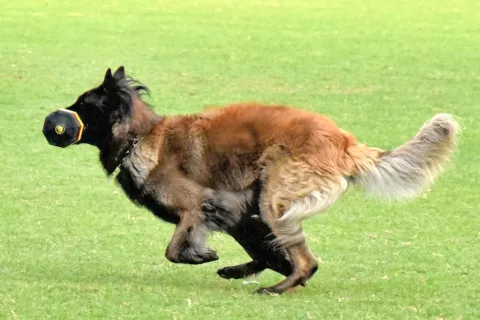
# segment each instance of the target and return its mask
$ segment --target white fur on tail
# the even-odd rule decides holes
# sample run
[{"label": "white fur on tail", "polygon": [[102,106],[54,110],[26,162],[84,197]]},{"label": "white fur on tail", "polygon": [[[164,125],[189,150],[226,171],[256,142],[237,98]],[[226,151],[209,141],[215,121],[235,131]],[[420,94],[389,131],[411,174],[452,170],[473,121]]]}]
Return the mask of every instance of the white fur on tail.
[{"label": "white fur on tail", "polygon": [[374,165],[363,166],[354,178],[354,182],[364,188],[370,193],[392,199],[409,199],[413,198],[429,187],[443,170],[444,165],[448,162],[456,146],[456,137],[460,130],[458,123],[454,120],[453,116],[448,114],[438,114],[424,124],[417,135],[411,140],[389,153],[383,154]]}]

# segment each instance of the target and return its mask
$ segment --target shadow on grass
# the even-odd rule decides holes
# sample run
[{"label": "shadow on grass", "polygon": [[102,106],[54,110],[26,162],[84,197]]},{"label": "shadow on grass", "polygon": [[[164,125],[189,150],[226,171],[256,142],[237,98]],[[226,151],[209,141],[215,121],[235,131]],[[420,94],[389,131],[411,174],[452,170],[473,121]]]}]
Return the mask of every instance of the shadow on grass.
[{"label": "shadow on grass", "polygon": [[[29,284],[37,283],[48,290],[52,290],[63,287],[84,292],[96,292],[116,290],[131,290],[135,292],[148,292],[157,293],[182,292],[182,295],[207,293],[232,294],[245,296],[254,292],[258,287],[271,285],[284,278],[272,271],[267,271],[258,278],[248,278],[247,281],[259,281],[245,284],[243,280],[226,280],[221,278],[215,273],[216,267],[180,265],[171,264],[167,262],[162,264],[136,264],[134,269],[130,264],[112,266],[80,263],[70,268],[52,264],[40,264],[32,265],[22,272],[16,273],[9,279]],[[366,278],[360,281],[342,280],[325,276],[321,271],[309,282],[306,288],[300,288],[287,295],[291,298],[313,296],[319,299],[354,300],[362,300],[383,299],[392,288],[399,292],[408,292],[412,283],[388,283],[387,281],[374,278]]]}]

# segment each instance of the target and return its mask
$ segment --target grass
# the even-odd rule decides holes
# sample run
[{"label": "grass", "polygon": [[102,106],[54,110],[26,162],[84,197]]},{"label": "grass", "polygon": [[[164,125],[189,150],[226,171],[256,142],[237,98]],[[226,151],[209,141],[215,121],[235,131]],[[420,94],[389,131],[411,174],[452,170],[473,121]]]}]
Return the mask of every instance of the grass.
[{"label": "grass", "polygon": [[[116,5],[88,0],[70,1],[1,1],[0,83],[0,146],[3,168],[0,174],[0,319],[428,319],[480,319],[480,227],[478,193],[480,152],[478,143],[480,94],[478,1],[356,1],[350,0],[288,1],[126,1]],[[40,131],[47,112],[71,104],[81,92],[100,83],[106,68],[124,64],[129,73],[150,86],[156,110],[164,114],[195,112],[207,105],[253,100],[274,103],[282,103],[326,114],[370,145],[391,149],[409,138],[436,112],[449,112],[459,116],[464,129],[456,159],[427,196],[407,204],[386,204],[367,198],[355,190],[348,193],[327,214],[313,218],[305,225],[311,246],[322,263],[318,274],[299,292],[278,297],[251,295],[257,284],[223,280],[215,275],[216,268],[248,261],[245,252],[226,235],[213,234],[210,241],[222,259],[202,266],[173,265],[162,256],[174,227],[155,219],[150,213],[131,204],[112,181],[106,178],[98,162],[97,151],[87,145],[61,150],[48,145]],[[268,270],[257,279],[264,286],[282,279]]]}]

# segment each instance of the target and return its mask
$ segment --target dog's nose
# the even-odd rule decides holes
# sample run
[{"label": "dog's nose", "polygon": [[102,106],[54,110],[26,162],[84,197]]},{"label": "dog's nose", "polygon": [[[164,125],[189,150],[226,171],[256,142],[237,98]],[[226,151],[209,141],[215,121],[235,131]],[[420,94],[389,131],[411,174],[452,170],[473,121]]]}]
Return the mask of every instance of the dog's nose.
[{"label": "dog's nose", "polygon": [[53,112],[46,117],[43,128],[43,133],[50,145],[64,148],[81,140],[84,128],[84,126],[80,118],[76,112],[65,109],[60,109],[54,112]]}]

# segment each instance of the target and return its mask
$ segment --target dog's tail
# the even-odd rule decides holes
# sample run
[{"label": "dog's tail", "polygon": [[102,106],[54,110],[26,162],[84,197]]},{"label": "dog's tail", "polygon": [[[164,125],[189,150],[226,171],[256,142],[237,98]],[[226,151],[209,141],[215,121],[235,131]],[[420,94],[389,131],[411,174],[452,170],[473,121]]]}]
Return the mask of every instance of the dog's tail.
[{"label": "dog's tail", "polygon": [[367,192],[391,199],[411,199],[418,195],[432,184],[443,170],[444,166],[450,159],[456,147],[456,140],[460,127],[451,114],[437,114],[432,119],[425,123],[416,136],[412,139],[393,151],[381,152],[377,149],[368,147],[364,145],[357,145],[348,150],[354,160],[356,168],[352,178],[354,182],[364,188]]}]

